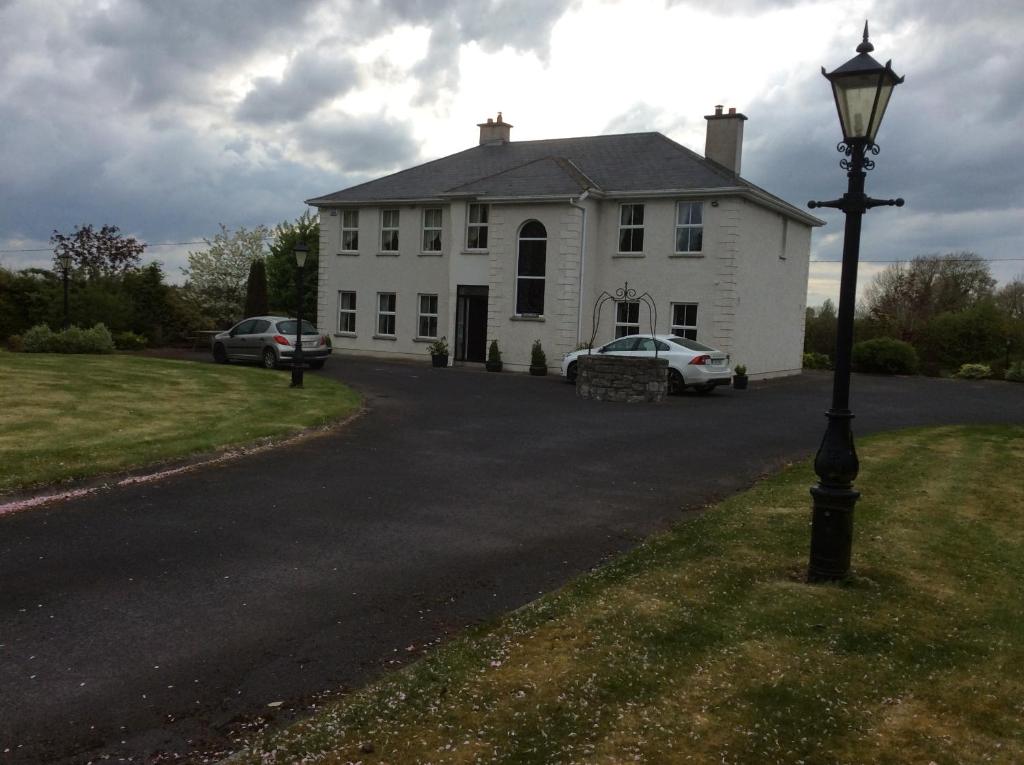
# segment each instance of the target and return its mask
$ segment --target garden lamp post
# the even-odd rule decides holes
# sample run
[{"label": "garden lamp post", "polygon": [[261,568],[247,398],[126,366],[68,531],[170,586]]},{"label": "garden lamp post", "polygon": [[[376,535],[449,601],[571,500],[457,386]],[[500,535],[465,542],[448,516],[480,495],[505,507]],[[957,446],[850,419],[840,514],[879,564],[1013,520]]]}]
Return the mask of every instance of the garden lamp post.
[{"label": "garden lamp post", "polygon": [[303,388],[303,375],[304,363],[302,347],[302,313],[304,298],[303,280],[305,263],[309,252],[309,246],[304,242],[298,242],[294,248],[294,252],[297,269],[296,273],[298,305],[296,315],[296,345],[293,357],[291,383],[290,388]]},{"label": "garden lamp post", "polygon": [[811,489],[813,509],[808,582],[841,580],[849,574],[853,528],[853,509],[860,494],[852,487],[859,470],[851,426],[853,415],[849,407],[850,369],[856,287],[862,215],[870,208],[886,205],[903,206],[903,199],[874,200],[864,193],[866,171],[874,168],[874,161],[865,155],[880,153],[875,138],[894,87],[904,80],[893,72],[890,61],[883,66],[869,55],[874,49],[868,38],[868,25],[865,21],[863,40],[856,50],[858,55],[830,73],[821,71],[831,84],[843,132],[843,141],[836,147],[845,157],[839,165],[848,172],[848,190],[842,198],[823,202],[809,202],[809,208],[826,207],[837,208],[846,214],[837,325],[836,356],[831,407],[827,413],[828,425],[813,464],[820,483]]},{"label": "garden lamp post", "polygon": [[70,326],[69,319],[69,276],[72,258],[70,253],[64,252],[57,257],[62,274],[63,286],[63,329],[67,330]]}]

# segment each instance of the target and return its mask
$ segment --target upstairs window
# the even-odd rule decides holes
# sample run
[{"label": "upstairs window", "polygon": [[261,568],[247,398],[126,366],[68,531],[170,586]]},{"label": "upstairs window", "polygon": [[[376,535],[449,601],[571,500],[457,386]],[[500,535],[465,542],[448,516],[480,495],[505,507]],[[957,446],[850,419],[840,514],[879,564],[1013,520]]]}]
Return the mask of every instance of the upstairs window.
[{"label": "upstairs window", "polygon": [[644,204],[623,204],[620,208],[619,243],[618,252],[623,253],[642,253],[644,246]]},{"label": "upstairs window", "polygon": [[442,248],[442,208],[426,208],[423,212],[423,224],[422,247],[422,252],[440,252]]},{"label": "upstairs window", "polygon": [[692,254],[702,252],[703,202],[678,202],[677,206],[676,221],[676,240],[675,253],[680,254]]},{"label": "upstairs window", "polygon": [[384,209],[381,214],[381,252],[397,252],[399,248],[399,210],[395,209]]},{"label": "upstairs window", "polygon": [[358,230],[359,226],[359,210],[343,210],[341,214],[341,250],[344,252],[356,252],[359,248]]},{"label": "upstairs window", "polygon": [[697,314],[698,304],[694,303],[673,303],[671,307],[672,309],[672,317],[671,334],[675,336],[692,340],[697,340]]},{"label": "upstairs window", "polygon": [[467,250],[485,249],[488,247],[489,204],[470,204],[468,208],[467,227]]},{"label": "upstairs window", "polygon": [[616,303],[616,312],[615,335],[616,338],[639,334],[640,328],[639,316],[640,312],[640,303],[637,301],[624,301]]},{"label": "upstairs window", "polygon": [[546,230],[540,222],[534,220],[526,223],[521,228],[518,240],[516,305],[516,315],[538,316],[543,315],[544,310],[546,260]]}]

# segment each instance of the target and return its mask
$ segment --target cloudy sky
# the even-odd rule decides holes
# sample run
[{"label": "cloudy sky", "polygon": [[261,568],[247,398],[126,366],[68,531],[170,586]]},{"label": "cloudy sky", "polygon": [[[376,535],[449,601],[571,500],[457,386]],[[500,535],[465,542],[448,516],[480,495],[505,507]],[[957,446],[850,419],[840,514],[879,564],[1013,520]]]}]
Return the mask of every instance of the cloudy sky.
[{"label": "cloudy sky", "polygon": [[[928,253],[970,250],[992,260],[993,273],[1003,281],[1023,273],[1024,165],[1019,141],[1024,107],[1024,3],[1019,0],[853,0],[800,2],[783,0],[270,0],[0,0],[0,264],[15,268],[49,263],[46,252],[14,252],[47,247],[51,230],[108,222],[150,243],[188,242],[212,235],[219,226],[271,225],[304,212],[303,200],[475,145],[476,123],[502,110],[516,140],[656,130],[702,153],[706,115],[719,102],[747,114],[742,175],[797,204],[838,196],[846,187],[834,145],[841,136],[828,85],[819,73],[852,57],[865,18],[870,19],[876,57],[903,75],[878,138],[883,150],[867,183],[873,196],[904,196],[908,206],[875,210],[866,217],[862,260],[893,260]],[[809,297],[812,305],[836,293],[842,233],[842,214],[826,211],[827,226],[815,231]],[[175,279],[191,245],[150,248]],[[861,283],[885,264],[864,263]]]}]

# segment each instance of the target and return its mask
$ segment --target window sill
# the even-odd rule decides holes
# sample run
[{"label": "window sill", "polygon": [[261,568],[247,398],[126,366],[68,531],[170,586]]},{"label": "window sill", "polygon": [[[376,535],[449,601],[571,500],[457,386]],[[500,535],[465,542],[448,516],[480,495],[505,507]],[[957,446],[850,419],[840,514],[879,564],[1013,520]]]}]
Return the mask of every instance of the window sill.
[{"label": "window sill", "polygon": [[359,336],[353,332],[334,332],[333,335],[334,337],[351,338],[356,338]]},{"label": "window sill", "polygon": [[642,258],[646,257],[645,253],[617,253],[612,256],[614,258]]},{"label": "window sill", "polygon": [[376,253],[376,257],[398,257],[400,253],[397,251],[380,251]]},{"label": "window sill", "polygon": [[509,317],[509,321],[537,322],[545,322],[546,320],[544,316],[540,315],[536,316],[528,315],[513,315]]},{"label": "window sill", "polygon": [[356,251],[341,251],[336,253],[338,257],[339,256],[358,256],[360,252]]},{"label": "window sill", "polygon": [[461,254],[468,255],[489,255],[489,249],[467,249],[469,248],[461,250]]},{"label": "window sill", "polygon": [[444,252],[440,251],[423,251],[418,253],[418,257],[443,257]]},{"label": "window sill", "polygon": [[670,258],[689,259],[697,259],[704,258],[705,254],[702,252],[695,252],[693,253],[673,253],[669,255]]},{"label": "window sill", "polygon": [[417,343],[431,344],[437,342],[438,338],[434,337],[435,338],[421,337],[417,336],[417,337],[412,338],[412,342]]},{"label": "window sill", "polygon": [[381,340],[396,341],[398,336],[392,335],[385,335],[375,334],[371,337],[376,340]]}]

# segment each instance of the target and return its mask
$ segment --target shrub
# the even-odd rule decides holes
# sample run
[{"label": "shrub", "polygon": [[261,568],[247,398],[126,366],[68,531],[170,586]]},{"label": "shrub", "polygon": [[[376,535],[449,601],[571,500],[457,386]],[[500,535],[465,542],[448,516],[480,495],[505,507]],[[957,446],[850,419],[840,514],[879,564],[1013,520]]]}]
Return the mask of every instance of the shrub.
[{"label": "shrub", "polygon": [[501,353],[498,347],[497,340],[495,339],[491,341],[488,351],[487,362],[500,363],[502,360]]},{"label": "shrub", "polygon": [[985,379],[992,376],[992,370],[988,365],[976,363],[967,363],[960,366],[955,376],[962,379]]},{"label": "shrub", "polygon": [[746,365],[739,364],[734,367],[734,374],[740,376],[745,376],[747,373],[747,369]]},{"label": "shrub", "polygon": [[546,355],[542,348],[541,341],[538,339],[533,342],[531,353],[531,366],[538,367],[547,367],[547,360]]},{"label": "shrub", "polygon": [[915,374],[918,368],[918,358],[914,347],[908,343],[892,338],[883,337],[856,343],[852,350],[852,362],[857,371],[890,374]]},{"label": "shrub", "polygon": [[1024,382],[1024,361],[1019,360],[1010,364],[1005,373],[1004,379],[1013,382]]},{"label": "shrub", "polygon": [[84,329],[74,326],[55,334],[47,325],[37,325],[29,329],[23,337],[24,348],[26,352],[43,353],[107,353],[114,350],[114,342],[108,329],[103,324],[99,323],[89,329]]},{"label": "shrub", "polygon": [[803,368],[808,369],[831,369],[831,360],[826,354],[815,352],[805,352],[803,355]]},{"label": "shrub", "polygon": [[444,356],[449,354],[449,347],[446,341],[446,336],[432,342],[428,346],[428,353],[431,355],[439,355]]},{"label": "shrub", "polygon": [[17,334],[9,335],[6,342],[7,350],[11,352],[20,352],[24,351],[24,346],[22,336]]},{"label": "shrub", "polygon": [[144,349],[147,345],[147,337],[128,331],[124,332],[118,333],[114,336],[114,344],[117,349],[131,351]]}]

